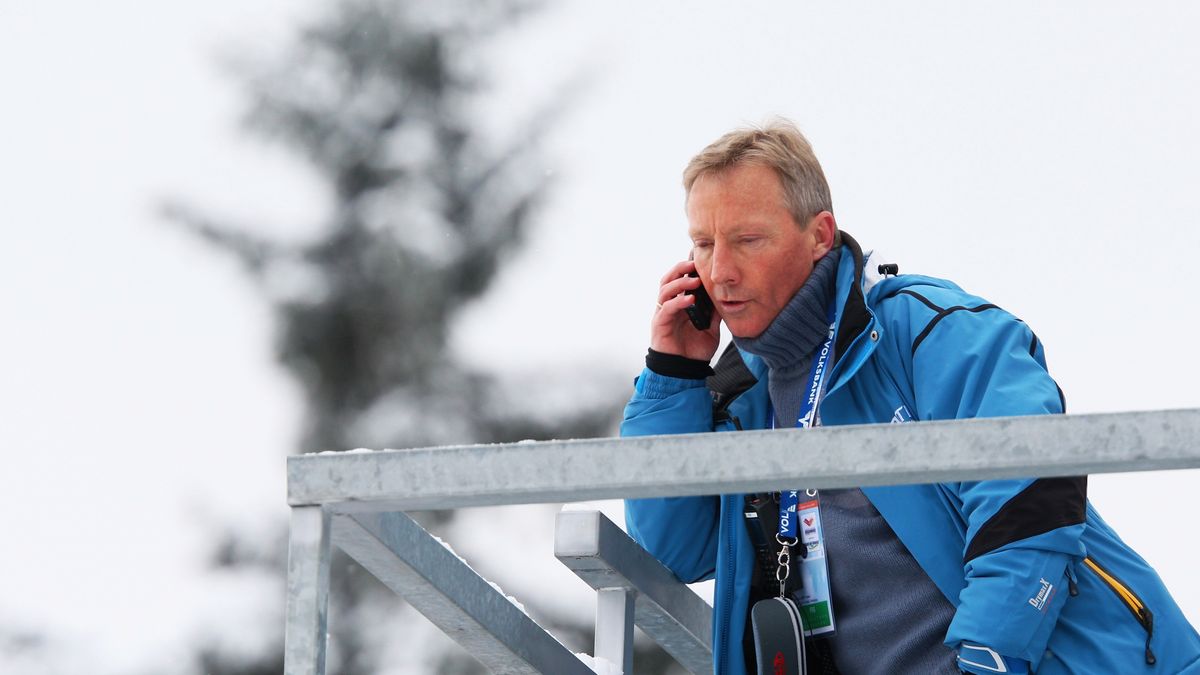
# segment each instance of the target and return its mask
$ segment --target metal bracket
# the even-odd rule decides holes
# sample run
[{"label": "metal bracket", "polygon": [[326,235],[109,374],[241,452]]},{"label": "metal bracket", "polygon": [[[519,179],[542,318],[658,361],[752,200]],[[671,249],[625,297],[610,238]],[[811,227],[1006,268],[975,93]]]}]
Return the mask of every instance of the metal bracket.
[{"label": "metal bracket", "polygon": [[[712,607],[599,511],[579,511],[565,510],[556,515],[555,556],[600,594],[598,605],[596,654],[616,663],[629,663],[623,672],[632,673],[632,644],[612,636],[618,631],[632,631],[618,623],[619,611],[611,605],[617,605],[613,591],[634,597],[632,621],[691,673],[712,673]],[[629,645],[618,661],[609,648],[611,644]]]}]

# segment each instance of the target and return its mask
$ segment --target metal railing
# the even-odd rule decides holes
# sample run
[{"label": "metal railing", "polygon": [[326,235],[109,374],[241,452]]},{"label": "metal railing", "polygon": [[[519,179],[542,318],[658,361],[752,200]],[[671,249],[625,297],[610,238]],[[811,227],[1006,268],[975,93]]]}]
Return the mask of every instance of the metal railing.
[{"label": "metal railing", "polygon": [[[288,570],[285,669],[289,675],[324,675],[330,546],[340,547],[496,673],[593,674],[584,663],[403,512],[409,510],[608,499],[762,492],[799,484],[820,489],[896,484],[1200,468],[1200,409],[1111,414],[1040,416],[747,432],[541,442],[294,456],[288,459],[288,499],[292,512]],[[710,672],[710,608],[598,512],[565,511],[558,516],[554,555],[597,591],[596,655],[632,673],[632,626],[636,623],[691,672]]]}]

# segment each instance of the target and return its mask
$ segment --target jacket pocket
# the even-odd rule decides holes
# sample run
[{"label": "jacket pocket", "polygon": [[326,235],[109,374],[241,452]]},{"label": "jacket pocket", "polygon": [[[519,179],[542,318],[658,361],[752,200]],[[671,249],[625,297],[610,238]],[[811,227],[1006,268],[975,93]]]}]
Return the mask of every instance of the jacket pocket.
[{"label": "jacket pocket", "polygon": [[1156,658],[1151,649],[1150,641],[1153,635],[1153,613],[1127,585],[1088,555],[1083,561],[1084,566],[1097,576],[1101,582],[1111,590],[1128,610],[1146,633],[1145,652],[1145,660],[1148,665],[1156,664]]}]

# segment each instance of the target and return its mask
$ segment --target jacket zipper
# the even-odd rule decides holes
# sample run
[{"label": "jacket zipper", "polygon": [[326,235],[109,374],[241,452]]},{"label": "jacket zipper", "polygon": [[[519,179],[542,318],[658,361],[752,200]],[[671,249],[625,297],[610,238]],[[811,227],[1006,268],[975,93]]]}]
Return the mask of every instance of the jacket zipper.
[{"label": "jacket zipper", "polygon": [[1151,649],[1150,643],[1153,633],[1153,614],[1133,591],[1089,556],[1084,558],[1083,563],[1105,583],[1130,611],[1146,633],[1145,654],[1145,660],[1148,665],[1156,664],[1156,658]]},{"label": "jacket zipper", "polygon": [[[722,669],[717,672],[729,673],[729,625],[732,615],[731,607],[732,603],[733,584],[727,584],[724,594],[725,619],[722,623],[722,629],[719,641],[720,652],[722,656]],[[716,424],[728,422],[738,431],[743,430],[739,417],[729,414],[727,410],[721,410],[719,418],[714,420]],[[736,539],[732,534],[737,523],[730,510],[723,508],[727,531],[731,533],[731,538]],[[735,558],[732,542],[727,549],[728,568],[732,574]]]},{"label": "jacket zipper", "polygon": [[[723,668],[718,672],[729,673],[729,625],[732,615],[733,583],[726,584],[724,603],[725,615],[722,627],[720,645],[723,663]],[[727,531],[731,533],[731,545],[727,547],[728,568],[732,575],[735,558],[733,551],[734,546],[732,540],[737,538],[732,536],[735,522],[728,522],[733,518],[727,512],[726,517]],[[733,511],[727,509],[729,513]]]}]

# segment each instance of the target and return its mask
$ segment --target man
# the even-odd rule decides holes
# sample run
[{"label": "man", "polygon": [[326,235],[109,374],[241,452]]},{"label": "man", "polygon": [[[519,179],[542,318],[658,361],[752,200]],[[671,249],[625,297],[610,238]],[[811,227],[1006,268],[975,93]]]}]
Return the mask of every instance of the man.
[{"label": "man", "polygon": [[[693,259],[677,263],[663,276],[651,325],[650,351],[622,423],[622,436],[1056,413],[1065,411],[1061,393],[1047,372],[1042,345],[1022,321],[947,281],[896,272],[865,255],[854,238],[838,229],[824,175],[808,143],[793,125],[780,121],[763,129],[732,131],[695,156],[683,174]],[[1087,503],[1085,477],[951,483],[783,493],[807,500],[799,509],[821,521],[790,541],[789,593],[806,605],[801,615],[825,632],[809,638],[809,672],[876,673],[1200,673],[1200,640],[1151,568],[1119,539]],[[752,510],[765,503],[779,510],[777,494],[629,500],[626,505],[628,532],[686,583],[715,577],[714,672],[729,675],[756,671],[750,613],[754,602],[780,592],[773,573],[780,547],[757,530]],[[703,285],[717,313],[707,330],[694,328],[687,314]],[[722,322],[730,329],[734,342],[712,370]],[[827,578],[832,609],[814,613],[822,585],[811,574]]]}]

